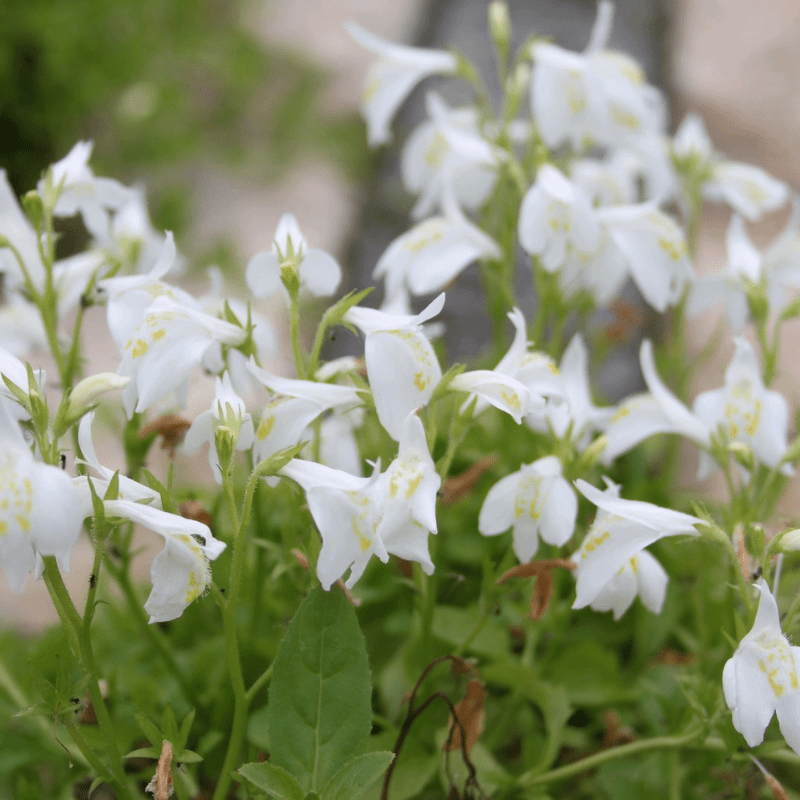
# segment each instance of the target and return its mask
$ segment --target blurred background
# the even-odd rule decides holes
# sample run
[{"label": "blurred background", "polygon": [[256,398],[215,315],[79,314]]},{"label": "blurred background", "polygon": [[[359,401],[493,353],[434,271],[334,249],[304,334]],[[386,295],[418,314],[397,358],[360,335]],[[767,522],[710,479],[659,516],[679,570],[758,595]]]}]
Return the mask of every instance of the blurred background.
[{"label": "blurred background", "polygon": [[[434,47],[456,46],[488,72],[493,70],[486,30],[486,0],[195,0],[3,0],[3,24],[0,28],[0,158],[18,195],[33,187],[43,167],[66,154],[78,139],[94,139],[94,171],[146,187],[154,226],[175,231],[179,248],[198,270],[215,263],[240,276],[249,256],[268,247],[281,214],[294,212],[310,244],[337,254],[346,270],[348,287],[367,285],[373,265],[388,242],[406,228],[412,200],[399,185],[395,151],[370,153],[358,109],[365,72],[373,57],[349,38],[341,24],[350,19],[389,40]],[[716,146],[732,159],[760,165],[795,187],[800,186],[800,163],[794,152],[800,137],[800,0],[772,0],[768,5],[736,0],[619,0],[611,46],[630,52],[643,63],[650,81],[663,87],[671,100],[673,130],[688,109],[701,113]],[[595,0],[509,0],[518,43],[535,30],[576,51],[585,47],[596,10]],[[699,270],[719,269],[725,260],[724,235],[728,213],[714,207],[700,241]],[[49,601],[11,597],[0,577],[0,619],[14,619],[33,629],[50,617]],[[401,113],[394,130],[398,144],[421,117],[424,86]],[[797,372],[800,331],[788,324],[783,361]],[[795,406],[800,400],[795,373],[786,368],[776,385]],[[767,241],[783,221],[779,213],[754,230],[755,241]],[[719,362],[699,389],[721,384],[720,373],[733,347],[724,345]],[[696,324],[693,347],[701,349],[712,326]],[[82,586],[86,579],[77,556],[70,583]],[[471,352],[472,324],[461,338]],[[466,287],[463,304],[472,302]]]}]

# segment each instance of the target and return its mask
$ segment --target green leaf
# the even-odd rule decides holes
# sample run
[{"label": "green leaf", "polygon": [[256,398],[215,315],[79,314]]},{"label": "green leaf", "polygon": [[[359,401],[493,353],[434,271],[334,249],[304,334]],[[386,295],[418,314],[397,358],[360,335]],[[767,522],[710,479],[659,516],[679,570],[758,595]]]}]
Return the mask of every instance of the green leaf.
[{"label": "green leaf", "polygon": [[138,748],[124,755],[123,758],[152,758],[157,760],[160,756],[161,752],[161,748],[151,747],[146,748]]},{"label": "green leaf", "polygon": [[297,779],[280,767],[268,762],[262,763],[255,762],[243,765],[236,773],[259,789],[277,800],[304,800],[305,794]]},{"label": "green leaf", "polygon": [[185,748],[186,742],[187,742],[190,730],[195,717],[195,709],[192,709],[183,720],[175,743],[176,748],[181,749]]},{"label": "green leaf", "polygon": [[268,724],[272,764],[285,768],[298,779],[305,792],[320,790],[362,745],[368,736],[371,724],[371,683],[365,643],[353,609],[344,592],[337,588],[328,592],[317,586],[300,606],[280,646],[275,662],[268,703]]},{"label": "green leaf", "polygon": [[184,749],[179,752],[173,758],[175,762],[183,764],[203,762],[203,757],[197,753],[191,750]]},{"label": "green leaf", "polygon": [[156,725],[146,717],[138,712],[133,714],[140,728],[151,744],[160,749],[163,742],[163,735]]},{"label": "green leaf", "polygon": [[368,788],[383,776],[394,758],[394,753],[386,751],[376,751],[357,756],[345,764],[329,781],[322,792],[322,800],[355,800]]}]

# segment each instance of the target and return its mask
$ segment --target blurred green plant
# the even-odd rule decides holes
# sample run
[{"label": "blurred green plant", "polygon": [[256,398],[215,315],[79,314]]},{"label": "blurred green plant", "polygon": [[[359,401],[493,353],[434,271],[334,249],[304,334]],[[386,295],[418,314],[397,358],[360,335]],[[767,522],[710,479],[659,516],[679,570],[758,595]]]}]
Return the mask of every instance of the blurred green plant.
[{"label": "blurred green plant", "polygon": [[144,0],[135,4],[119,0],[5,0],[0,39],[0,145],[11,182],[18,192],[36,183],[42,165],[62,157],[78,138],[95,139],[95,168],[129,181],[170,164],[169,185],[157,187],[151,205],[156,226],[184,230],[191,213],[181,165],[200,157],[241,169],[268,182],[279,179],[300,156],[311,151],[322,152],[353,177],[361,177],[370,163],[363,130],[355,115],[321,117],[317,102],[327,76],[308,55],[263,45],[242,23],[243,4],[237,0]]}]

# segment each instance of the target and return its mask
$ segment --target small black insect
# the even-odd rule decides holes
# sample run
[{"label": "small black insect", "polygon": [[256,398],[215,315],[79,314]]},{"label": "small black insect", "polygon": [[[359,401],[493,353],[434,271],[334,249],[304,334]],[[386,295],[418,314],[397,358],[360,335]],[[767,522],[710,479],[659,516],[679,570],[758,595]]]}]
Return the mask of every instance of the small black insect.
[{"label": "small black insect", "polygon": [[97,581],[97,576],[93,573],[91,573],[89,579],[89,583],[90,589],[94,589],[96,585]]},{"label": "small black insect", "polygon": [[60,454],[60,461],[61,469],[65,471],[67,463],[67,458],[65,453]]}]

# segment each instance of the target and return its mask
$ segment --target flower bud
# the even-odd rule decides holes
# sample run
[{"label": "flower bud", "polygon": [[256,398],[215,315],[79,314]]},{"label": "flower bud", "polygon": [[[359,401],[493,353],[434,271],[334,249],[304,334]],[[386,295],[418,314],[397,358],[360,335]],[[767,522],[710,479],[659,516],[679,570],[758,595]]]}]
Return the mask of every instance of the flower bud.
[{"label": "flower bud", "polygon": [[70,395],[66,412],[67,421],[73,421],[81,417],[91,409],[102,395],[109,391],[125,388],[130,381],[129,377],[109,372],[104,372],[85,378],[74,387]]},{"label": "flower bud", "polygon": [[746,442],[738,441],[733,441],[728,444],[727,449],[733,456],[738,463],[745,469],[751,472],[755,469],[755,459],[752,448]]},{"label": "flower bud", "polygon": [[41,197],[36,190],[31,190],[22,197],[22,206],[27,216],[36,230],[41,230],[44,213],[44,205]]},{"label": "flower bud", "polygon": [[756,283],[747,281],[747,301],[751,317],[756,323],[766,321],[769,311],[769,302],[766,291],[766,288],[762,282]]},{"label": "flower bud", "polygon": [[794,529],[778,535],[781,537],[777,549],[781,552],[793,552],[800,551],[800,529]]},{"label": "flower bud", "polygon": [[506,0],[492,0],[488,8],[488,25],[490,34],[498,51],[503,57],[507,54],[511,37],[511,22],[508,8]]},{"label": "flower bud", "polygon": [[216,427],[214,437],[215,447],[219,461],[219,465],[223,475],[225,475],[233,459],[236,447],[237,437],[233,430],[225,425],[220,425]]}]

